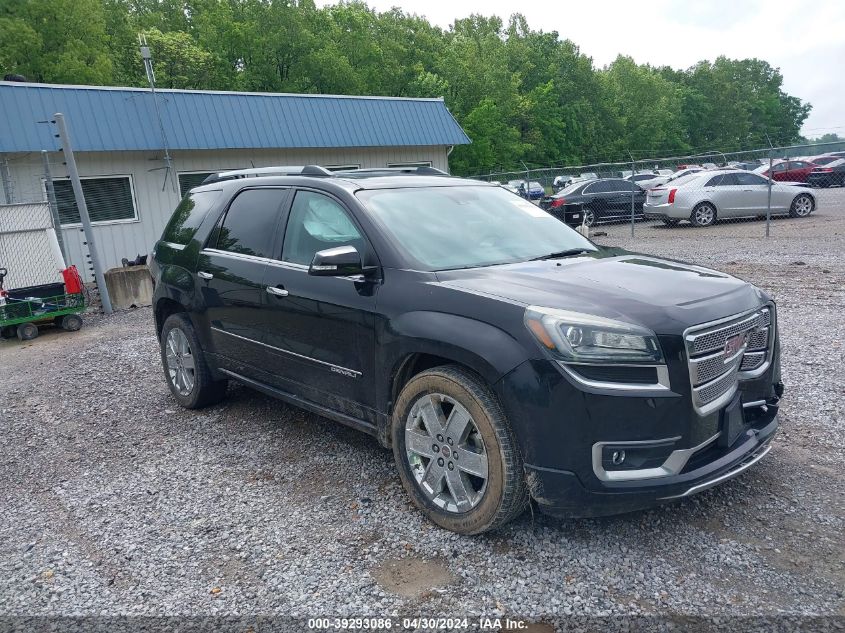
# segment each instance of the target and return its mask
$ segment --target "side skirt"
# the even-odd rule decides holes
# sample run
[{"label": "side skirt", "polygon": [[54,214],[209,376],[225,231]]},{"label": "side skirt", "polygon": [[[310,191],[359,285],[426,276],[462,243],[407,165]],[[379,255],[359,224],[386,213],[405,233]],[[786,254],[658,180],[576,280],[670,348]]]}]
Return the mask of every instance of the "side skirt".
[{"label": "side skirt", "polygon": [[286,402],[290,404],[348,426],[377,438],[380,436],[379,429],[374,424],[327,408],[259,381],[247,377],[227,369],[221,368],[217,370],[228,377],[256,390]]}]

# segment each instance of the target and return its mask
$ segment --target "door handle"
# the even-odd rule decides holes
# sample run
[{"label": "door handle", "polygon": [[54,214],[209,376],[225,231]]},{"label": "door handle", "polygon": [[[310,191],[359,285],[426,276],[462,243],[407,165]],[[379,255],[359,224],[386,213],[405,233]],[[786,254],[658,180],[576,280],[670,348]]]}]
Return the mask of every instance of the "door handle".
[{"label": "door handle", "polygon": [[281,297],[285,297],[289,295],[288,291],[282,287],[266,286],[266,292],[272,295]]},{"label": "door handle", "polygon": [[203,271],[198,271],[197,276],[202,279],[207,280],[208,280],[212,279],[214,275],[210,273]]}]

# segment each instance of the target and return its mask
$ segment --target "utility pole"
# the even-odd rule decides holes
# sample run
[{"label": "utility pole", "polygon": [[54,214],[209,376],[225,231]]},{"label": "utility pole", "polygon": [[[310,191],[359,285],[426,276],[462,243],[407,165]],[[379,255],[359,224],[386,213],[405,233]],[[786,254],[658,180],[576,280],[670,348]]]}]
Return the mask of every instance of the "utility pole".
[{"label": "utility pole", "polygon": [[55,113],[54,118],[65,159],[76,202],[87,243],[94,274],[104,312],[111,315],[113,311],[96,245],[89,214],[76,164],[68,131],[63,113]]},{"label": "utility pole", "polygon": [[154,68],[149,47],[144,34],[139,34],[139,40],[140,50],[153,101],[155,112],[159,127],[162,143],[164,155],[164,164],[165,175],[162,187],[163,192],[166,188],[168,177],[170,177],[172,187],[174,192],[178,191],[174,174],[171,155],[170,156],[166,132],[159,107],[158,98],[156,94]]},{"label": "utility pole", "polygon": [[772,188],[773,170],[773,161],[774,149],[768,134],[766,132],[766,136],[770,146],[769,159],[768,194],[766,220],[766,229],[765,234],[767,238],[770,237],[771,207]]}]

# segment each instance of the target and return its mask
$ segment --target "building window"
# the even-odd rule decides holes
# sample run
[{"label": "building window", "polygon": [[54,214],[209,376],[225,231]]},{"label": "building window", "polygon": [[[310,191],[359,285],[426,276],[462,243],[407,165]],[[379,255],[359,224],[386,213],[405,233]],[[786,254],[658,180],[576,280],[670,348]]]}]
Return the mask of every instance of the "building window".
[{"label": "building window", "polygon": [[431,167],[432,165],[431,161],[420,161],[416,162],[410,162],[392,163],[388,163],[388,168],[402,168],[425,167]]},{"label": "building window", "polygon": [[[108,177],[89,177],[81,178],[82,189],[90,217],[91,223],[107,223],[131,221],[137,220],[133,186],[131,176],[110,176]],[[56,179],[53,183],[61,225],[79,224],[81,221],[70,179]]]},{"label": "building window", "polygon": [[325,169],[332,172],[339,171],[345,171],[356,170],[360,169],[360,164],[351,164],[347,165],[335,165],[325,166]]},{"label": "building window", "polygon": [[180,172],[178,175],[178,179],[180,194],[182,198],[189,190],[202,184],[205,179],[213,173],[218,173],[216,172]]}]

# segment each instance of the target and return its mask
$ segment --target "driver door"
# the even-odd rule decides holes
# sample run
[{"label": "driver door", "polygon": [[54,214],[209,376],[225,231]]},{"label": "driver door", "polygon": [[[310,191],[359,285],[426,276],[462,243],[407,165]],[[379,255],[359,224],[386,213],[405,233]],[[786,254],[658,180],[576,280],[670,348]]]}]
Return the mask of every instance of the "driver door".
[{"label": "driver door", "polygon": [[287,220],[281,252],[277,262],[267,267],[264,283],[264,341],[270,351],[268,371],[275,387],[321,405],[361,419],[370,417],[361,409],[374,407],[375,339],[375,308],[379,281],[361,276],[347,277],[314,276],[307,273],[315,252],[344,245],[355,246],[365,263],[375,261],[371,247],[350,212],[338,199],[318,191],[298,189],[294,194]]}]

